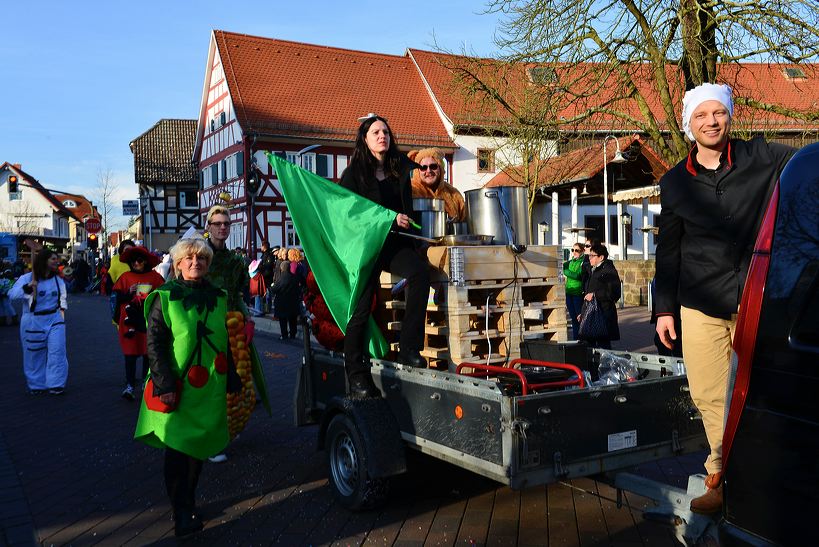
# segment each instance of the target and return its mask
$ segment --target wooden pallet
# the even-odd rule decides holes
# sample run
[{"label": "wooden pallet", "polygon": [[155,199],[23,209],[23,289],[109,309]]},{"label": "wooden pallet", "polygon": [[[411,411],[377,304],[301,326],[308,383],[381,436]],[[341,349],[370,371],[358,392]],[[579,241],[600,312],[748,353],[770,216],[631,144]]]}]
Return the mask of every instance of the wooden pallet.
[{"label": "wooden pallet", "polygon": [[[520,356],[520,345],[523,340],[538,338],[563,342],[567,336],[564,287],[556,275],[559,264],[555,247],[531,247],[521,257],[515,257],[504,247],[465,247],[462,254],[464,262],[460,267],[467,279],[455,283],[449,279],[450,267],[435,268],[428,303],[422,355],[433,363],[440,365],[444,363],[452,370],[461,362],[487,362],[500,363]],[[380,277],[378,317],[396,352],[405,305],[403,290],[393,295],[391,290],[400,278],[384,271]],[[455,248],[430,248],[429,258],[433,266],[451,255]],[[510,278],[516,260],[518,278]]]}]

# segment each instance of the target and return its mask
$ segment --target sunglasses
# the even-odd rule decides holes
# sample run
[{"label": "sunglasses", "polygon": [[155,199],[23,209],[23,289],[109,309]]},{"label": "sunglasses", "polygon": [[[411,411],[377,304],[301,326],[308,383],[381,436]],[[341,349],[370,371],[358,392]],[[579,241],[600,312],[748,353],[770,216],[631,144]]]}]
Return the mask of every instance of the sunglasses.
[{"label": "sunglasses", "polygon": [[143,262],[143,263],[147,260],[143,257],[135,257],[133,260],[133,262]]},{"label": "sunglasses", "polygon": [[230,221],[226,222],[210,222],[209,224],[213,226],[220,227],[228,227],[232,224],[231,223]]},{"label": "sunglasses", "polygon": [[589,244],[585,244],[584,246],[585,248],[589,248],[592,246]]},{"label": "sunglasses", "polygon": [[437,171],[440,167],[436,164],[431,164],[427,165],[420,165],[419,167],[420,171],[424,172],[428,169],[432,171]]},{"label": "sunglasses", "polygon": [[584,251],[581,249],[572,249],[572,252],[577,252],[579,253]]}]

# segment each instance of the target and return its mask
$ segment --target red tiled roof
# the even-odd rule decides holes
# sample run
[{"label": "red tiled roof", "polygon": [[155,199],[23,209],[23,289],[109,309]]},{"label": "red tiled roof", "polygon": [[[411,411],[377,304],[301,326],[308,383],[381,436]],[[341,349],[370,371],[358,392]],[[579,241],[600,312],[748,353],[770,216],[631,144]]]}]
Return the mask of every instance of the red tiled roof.
[{"label": "red tiled roof", "polygon": [[[538,179],[538,186],[553,186],[589,180],[599,175],[603,168],[603,142],[544,160],[540,168]],[[639,135],[617,138],[621,151],[627,156],[634,156],[635,152],[644,157],[654,183],[671,168],[654,149]],[[500,172],[487,183],[484,187],[503,186],[522,186],[522,166],[515,166]],[[610,163],[617,151],[617,147],[612,140],[606,147],[606,163]]]},{"label": "red tiled roof", "polygon": [[75,207],[64,206],[72,212],[75,217],[81,221],[87,217],[101,218],[96,208],[85,196],[79,194],[63,193],[55,193],[54,196],[59,202],[64,204],[65,200],[72,200],[78,205]]},{"label": "red tiled roof", "polygon": [[61,201],[56,198],[51,192],[41,185],[39,181],[24,171],[17,165],[6,162],[0,166],[0,171],[7,168],[15,172],[22,179],[20,182],[38,191],[45,199],[49,201],[52,206],[55,210],[75,219],[80,220],[74,213],[62,205]]},{"label": "red tiled roof", "polygon": [[[455,75],[456,69],[467,68],[491,82],[497,82],[509,91],[506,95],[510,101],[520,100],[525,95],[537,97],[539,87],[544,90],[543,97],[548,97],[549,85],[539,86],[531,83],[527,70],[537,65],[529,64],[507,65],[491,59],[474,59],[460,56],[410,49],[408,53],[421,71],[447,117],[456,125],[499,127],[510,121],[511,117],[498,103],[482,104],[467,99]],[[794,65],[744,63],[721,66],[718,81],[732,85],[735,96],[772,104],[799,111],[819,110],[819,64],[797,65],[808,76],[803,79],[791,79],[786,76],[785,69],[798,67]],[[586,63],[574,65],[552,65],[557,78],[557,85],[567,85],[575,92],[582,90],[586,96],[558,113],[559,118],[569,120],[587,108],[601,107],[610,101],[615,101],[610,106],[638,120],[644,119],[634,100],[616,100],[615,93],[621,87],[612,81],[613,75],[607,80],[598,78],[595,71],[604,65]],[[770,129],[797,130],[819,128],[819,122],[808,122],[738,105],[735,111],[735,127],[752,127],[756,130]],[[666,117],[651,72],[650,64],[631,67],[637,85],[662,129],[667,129]],[[629,131],[640,130],[635,125],[603,112],[577,126],[567,122],[567,129],[588,130],[603,128],[609,131]],[[672,100],[675,105],[674,116],[679,120],[681,114],[683,86],[680,73],[670,64],[666,69],[666,76],[672,84]],[[523,94],[524,86],[529,86]]]},{"label": "red tiled roof", "polygon": [[408,57],[349,50],[245,35],[216,30],[214,35],[237,117],[244,131],[270,135],[349,141],[354,141],[358,125],[357,118],[369,112],[375,112],[387,118],[399,144],[403,146],[434,146],[454,148],[417,71]]}]

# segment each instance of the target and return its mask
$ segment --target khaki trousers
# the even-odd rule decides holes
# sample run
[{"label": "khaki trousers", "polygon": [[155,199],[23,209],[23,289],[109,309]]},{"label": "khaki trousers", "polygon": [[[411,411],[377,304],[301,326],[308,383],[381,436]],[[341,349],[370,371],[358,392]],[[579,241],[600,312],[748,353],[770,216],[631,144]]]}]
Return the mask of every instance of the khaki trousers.
[{"label": "khaki trousers", "polygon": [[710,453],[704,464],[706,471],[711,474],[722,471],[722,444],[732,344],[736,325],[736,314],[732,315],[730,320],[715,318],[693,309],[681,307],[683,357],[686,368],[691,397],[702,416],[705,432],[710,448]]}]

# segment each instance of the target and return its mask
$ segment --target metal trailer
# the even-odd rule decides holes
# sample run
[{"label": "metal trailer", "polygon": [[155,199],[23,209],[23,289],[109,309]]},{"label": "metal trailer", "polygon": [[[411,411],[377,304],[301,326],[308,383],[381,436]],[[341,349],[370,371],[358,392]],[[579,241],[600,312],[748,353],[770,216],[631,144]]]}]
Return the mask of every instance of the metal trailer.
[{"label": "metal trailer", "polygon": [[[411,448],[518,489],[607,472],[707,447],[701,421],[689,395],[686,377],[672,371],[683,369],[681,360],[653,355],[611,352],[638,361],[641,379],[626,383],[513,395],[505,382],[430,369],[418,369],[383,360],[372,360],[372,375],[384,398],[356,400],[345,397],[347,387],[342,355],[314,348],[306,341],[302,365],[299,370],[294,399],[296,425],[319,424],[319,448],[327,451],[331,487],[341,503],[352,509],[370,508],[385,502],[387,478],[406,471],[405,448]],[[594,369],[601,351],[589,351]]]}]

